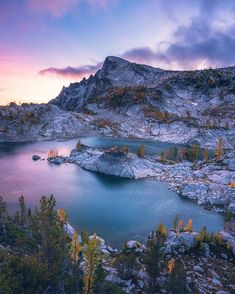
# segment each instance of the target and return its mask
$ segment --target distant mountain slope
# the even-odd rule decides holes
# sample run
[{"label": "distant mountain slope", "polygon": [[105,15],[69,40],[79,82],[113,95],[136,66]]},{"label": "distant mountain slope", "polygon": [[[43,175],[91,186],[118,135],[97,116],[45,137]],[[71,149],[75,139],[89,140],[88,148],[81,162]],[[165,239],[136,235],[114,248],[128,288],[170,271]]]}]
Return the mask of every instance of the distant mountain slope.
[{"label": "distant mountain slope", "polygon": [[226,145],[231,147],[235,145],[234,133],[235,115],[235,67],[189,71],[167,71],[149,66],[132,63],[117,57],[107,57],[101,69],[93,76],[63,88],[57,98],[49,102],[58,106],[63,109],[94,114],[96,120],[106,119],[106,127],[103,122],[104,134],[111,134],[108,129],[112,124],[122,124],[116,130],[119,135],[144,137],[148,136],[162,140],[187,143],[198,142],[204,145],[206,142],[213,147],[219,137],[223,137]]},{"label": "distant mountain slope", "polygon": [[139,86],[153,87],[158,85],[163,80],[178,73],[176,72],[166,71],[149,66],[132,63],[118,57],[111,56],[106,58],[101,69],[93,76],[92,75],[87,79],[84,78],[80,83],[73,83],[68,87],[64,87],[58,97],[49,102],[55,104],[66,110],[78,110],[91,99],[100,95],[104,95],[114,88],[119,87],[132,87]]},{"label": "distant mountain slope", "polygon": [[0,108],[0,141],[10,141],[43,140],[75,137],[79,135],[99,135],[110,136],[147,138],[178,143],[190,144],[198,143],[202,146],[214,148],[218,139],[222,138],[226,148],[235,148],[235,67],[190,71],[170,71],[130,62],[117,57],[107,57],[104,62],[102,68],[93,76],[63,88],[60,94],[46,105],[32,105],[25,107],[14,106]]}]

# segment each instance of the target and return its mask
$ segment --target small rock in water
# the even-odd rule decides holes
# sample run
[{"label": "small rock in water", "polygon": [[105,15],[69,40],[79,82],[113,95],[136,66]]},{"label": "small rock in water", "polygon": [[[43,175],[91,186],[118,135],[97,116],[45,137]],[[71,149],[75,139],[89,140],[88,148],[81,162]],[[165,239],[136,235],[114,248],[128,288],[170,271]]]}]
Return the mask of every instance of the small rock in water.
[{"label": "small rock in water", "polygon": [[40,159],[41,159],[41,157],[37,155],[33,155],[32,158],[35,162],[36,161]]}]

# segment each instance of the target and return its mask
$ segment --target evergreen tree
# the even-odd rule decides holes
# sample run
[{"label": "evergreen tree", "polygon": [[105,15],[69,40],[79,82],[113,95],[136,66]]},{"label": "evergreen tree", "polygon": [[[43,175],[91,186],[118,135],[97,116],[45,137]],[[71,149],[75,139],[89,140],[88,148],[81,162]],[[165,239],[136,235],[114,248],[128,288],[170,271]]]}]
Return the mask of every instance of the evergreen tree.
[{"label": "evergreen tree", "polygon": [[5,227],[7,218],[7,207],[5,202],[4,202],[2,197],[0,195],[0,240],[2,236],[5,240],[6,235],[6,231]]},{"label": "evergreen tree", "polygon": [[76,263],[78,259],[78,255],[81,251],[82,250],[82,246],[83,245],[79,244],[78,239],[78,233],[75,231],[73,235],[72,241],[70,247],[71,258],[74,264],[75,263]]},{"label": "evergreen tree", "polygon": [[52,291],[56,291],[63,283],[63,277],[67,263],[66,262],[69,258],[69,249],[67,241],[67,236],[65,232],[63,223],[59,221],[57,213],[55,209],[56,202],[54,197],[52,195],[48,198],[43,196],[40,201],[40,207],[37,211],[36,217],[38,221],[38,227],[41,245],[38,254],[40,262],[42,262],[47,265],[48,271],[50,274],[51,287]]},{"label": "evergreen tree", "polygon": [[187,292],[186,283],[186,276],[187,274],[182,261],[180,260],[176,260],[178,261],[171,262],[170,267],[169,275],[169,279],[167,282],[166,289],[167,287],[167,293],[178,294],[185,294],[189,292]]},{"label": "evergreen tree", "polygon": [[87,244],[89,241],[89,236],[87,230],[82,230],[81,235],[82,240],[82,244]]},{"label": "evergreen tree", "polygon": [[84,254],[86,262],[84,274],[84,288],[83,290],[84,294],[89,294],[93,293],[93,287],[96,269],[98,264],[100,260],[100,256],[99,245],[100,243],[96,236],[96,234],[94,234],[93,238],[90,239],[84,250]]},{"label": "evergreen tree", "polygon": [[159,277],[160,273],[160,263],[162,259],[163,261],[163,250],[162,250],[164,243],[164,237],[161,235],[157,233],[151,235],[147,242],[147,248],[146,252],[144,256],[143,262],[145,265],[146,271],[148,275],[149,279],[148,293],[158,293],[159,289],[159,286],[157,282],[157,278]]},{"label": "evergreen tree", "polygon": [[19,215],[20,219],[20,223],[23,227],[27,222],[27,210],[25,205],[24,196],[22,196],[24,195],[20,196],[19,201],[20,210]]}]

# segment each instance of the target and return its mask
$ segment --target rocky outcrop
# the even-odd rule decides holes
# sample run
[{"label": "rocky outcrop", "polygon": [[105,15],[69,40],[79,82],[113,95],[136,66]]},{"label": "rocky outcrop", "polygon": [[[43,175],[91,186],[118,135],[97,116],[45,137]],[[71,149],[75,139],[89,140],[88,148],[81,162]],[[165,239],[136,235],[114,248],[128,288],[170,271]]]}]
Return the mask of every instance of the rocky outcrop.
[{"label": "rocky outcrop", "polygon": [[187,161],[171,163],[172,164],[162,163],[156,156],[147,155],[144,157],[140,157],[133,153],[129,152],[124,152],[122,148],[116,147],[106,150],[88,147],[83,145],[82,148],[72,150],[69,157],[60,156],[58,160],[62,163],[66,162],[75,163],[87,170],[122,177],[137,179],[142,178],[150,178],[168,183],[170,189],[178,193],[183,197],[189,198],[195,200],[199,204],[209,209],[214,209],[221,212],[226,210],[235,211],[235,189],[233,185],[235,182],[235,171],[230,169],[230,160],[233,160],[233,152],[226,155],[223,160],[218,162],[212,159],[210,162],[199,161],[192,163]]},{"label": "rocky outcrop", "polygon": [[167,71],[149,66],[132,63],[117,57],[107,57],[101,69],[93,76],[63,88],[60,94],[47,105],[24,105],[20,107],[13,103],[8,107],[0,107],[0,141],[28,141],[43,140],[66,139],[75,137],[79,135],[88,135],[97,134],[105,136],[147,138],[157,140],[188,144],[198,143],[203,147],[215,148],[218,138],[222,138],[226,149],[232,149],[235,145],[235,116],[235,67],[197,71]]},{"label": "rocky outcrop", "polygon": [[53,140],[64,140],[82,135],[89,131],[89,117],[76,114],[65,111],[54,105],[40,104],[41,105],[36,105],[16,106],[18,105],[0,107],[0,142],[9,141],[17,142],[22,141],[30,141]]},{"label": "rocky outcrop", "polygon": [[73,83],[68,87],[64,87],[60,94],[50,102],[66,110],[75,110],[81,112],[93,113],[95,117],[93,123],[102,134],[114,136],[128,136],[150,138],[173,142],[192,144],[196,142],[204,146],[215,147],[217,138],[223,138],[226,148],[233,148],[235,144],[234,128],[235,92],[235,68],[210,69],[199,71],[166,71],[148,66],[131,63],[118,57],[107,57],[101,69],[93,76],[78,83]]}]

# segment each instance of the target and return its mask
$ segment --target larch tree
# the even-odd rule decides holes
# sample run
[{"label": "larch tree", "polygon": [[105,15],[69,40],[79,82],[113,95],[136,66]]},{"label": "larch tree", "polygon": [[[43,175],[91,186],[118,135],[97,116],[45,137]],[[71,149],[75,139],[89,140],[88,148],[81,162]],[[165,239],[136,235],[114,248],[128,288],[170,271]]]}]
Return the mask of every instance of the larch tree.
[{"label": "larch tree", "polygon": [[96,269],[100,259],[100,253],[99,246],[100,242],[95,233],[94,235],[89,241],[86,245],[84,249],[84,255],[86,262],[84,274],[84,288],[83,290],[84,294],[89,294],[93,293],[93,284],[94,282]]}]

